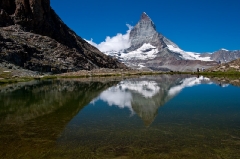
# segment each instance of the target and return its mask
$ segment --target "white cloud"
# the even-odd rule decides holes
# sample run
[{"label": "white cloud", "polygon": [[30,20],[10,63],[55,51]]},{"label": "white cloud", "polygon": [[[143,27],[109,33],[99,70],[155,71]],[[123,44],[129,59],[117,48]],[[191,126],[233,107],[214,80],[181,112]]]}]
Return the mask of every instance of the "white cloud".
[{"label": "white cloud", "polygon": [[128,29],[126,33],[127,34],[123,34],[119,33],[115,36],[113,37],[107,36],[105,40],[106,41],[100,42],[102,43],[98,44],[92,41],[94,40],[92,38],[89,42],[89,40],[86,40],[87,42],[96,47],[101,51],[103,52],[114,51],[112,50],[116,51],[120,51],[126,49],[130,47],[129,35],[131,30],[133,27],[131,25],[127,24]]}]

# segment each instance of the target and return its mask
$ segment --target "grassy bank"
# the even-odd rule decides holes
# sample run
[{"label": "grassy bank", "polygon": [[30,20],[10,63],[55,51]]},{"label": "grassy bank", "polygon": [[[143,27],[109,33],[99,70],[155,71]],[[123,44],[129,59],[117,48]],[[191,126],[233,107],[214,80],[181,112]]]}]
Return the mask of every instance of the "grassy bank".
[{"label": "grassy bank", "polygon": [[0,75],[0,84],[12,83],[23,82],[29,81],[35,79],[32,77],[19,77],[12,75],[12,72],[8,71],[0,71],[1,72]]},{"label": "grassy bank", "polygon": [[10,79],[12,78],[0,79],[0,84],[14,83],[21,82],[25,82],[29,81],[34,80],[34,78],[28,77],[23,77],[19,78],[14,78]]},{"label": "grassy bank", "polygon": [[156,75],[163,74],[162,72],[144,71],[137,71],[133,70],[129,71],[121,71],[109,70],[99,71],[94,70],[96,71],[82,71],[66,73],[53,75],[40,75],[36,76],[20,77],[14,75],[10,72],[3,72],[3,70],[0,74],[0,84],[14,83],[19,82],[24,82],[32,80],[40,80],[53,79],[72,78],[94,78],[113,77],[130,77],[134,76],[151,75]]}]

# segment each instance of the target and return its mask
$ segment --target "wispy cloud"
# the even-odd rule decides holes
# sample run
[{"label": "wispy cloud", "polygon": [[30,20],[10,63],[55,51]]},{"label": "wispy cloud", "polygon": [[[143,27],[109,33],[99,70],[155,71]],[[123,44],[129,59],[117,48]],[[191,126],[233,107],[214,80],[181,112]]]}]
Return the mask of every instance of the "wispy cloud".
[{"label": "wispy cloud", "polygon": [[119,33],[115,36],[112,37],[108,36],[106,37],[105,41],[104,41],[99,44],[95,43],[92,38],[89,42],[89,40],[86,40],[87,42],[96,47],[101,51],[104,52],[113,51],[120,51],[126,49],[130,47],[130,43],[129,38],[130,32],[133,27],[131,25],[127,24],[128,29],[126,33],[127,34],[123,34]]}]

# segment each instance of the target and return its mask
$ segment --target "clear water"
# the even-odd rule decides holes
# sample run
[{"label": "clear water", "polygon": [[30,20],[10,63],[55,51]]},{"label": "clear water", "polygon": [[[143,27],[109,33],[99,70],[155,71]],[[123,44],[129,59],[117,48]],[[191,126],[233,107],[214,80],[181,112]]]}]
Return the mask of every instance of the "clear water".
[{"label": "clear water", "polygon": [[164,75],[160,76],[135,78],[116,81],[92,81],[72,80],[34,81],[27,83],[21,83],[0,87],[0,158],[121,158],[173,158],[196,158],[207,159],[224,158],[234,159],[240,158],[240,88],[230,85],[220,85],[207,78],[200,77],[173,75]]}]

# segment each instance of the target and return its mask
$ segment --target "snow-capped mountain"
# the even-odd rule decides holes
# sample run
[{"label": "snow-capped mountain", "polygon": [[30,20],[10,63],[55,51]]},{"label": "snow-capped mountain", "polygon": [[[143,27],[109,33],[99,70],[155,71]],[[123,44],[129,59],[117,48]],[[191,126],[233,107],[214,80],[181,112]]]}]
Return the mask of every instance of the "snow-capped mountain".
[{"label": "snow-capped mountain", "polygon": [[104,52],[108,55],[116,57],[130,67],[134,68],[143,69],[141,68],[156,70],[161,70],[168,71],[166,70],[183,71],[190,71],[195,70],[200,67],[208,68],[216,64],[206,55],[202,57],[201,54],[190,52],[186,52],[179,48],[178,45],[171,41],[161,34],[157,32],[156,27],[154,23],[148,15],[144,12],[143,12],[139,21],[136,25],[130,32],[129,37],[130,47],[124,50],[118,51],[112,51]]},{"label": "snow-capped mountain", "polygon": [[[147,45],[149,46],[150,50],[143,51],[145,55],[146,53],[145,59],[148,59],[153,57],[151,48],[155,47],[158,49],[154,52],[158,51],[158,53],[164,52],[168,52],[177,53],[178,59],[191,60],[212,61],[209,57],[200,57],[201,54],[196,53],[192,52],[188,52],[184,51],[178,47],[178,45],[174,43],[161,34],[157,32],[155,24],[153,22],[149,16],[144,12],[143,12],[140,20],[135,27],[131,30],[129,39],[131,44],[130,48],[127,49],[129,55],[134,51],[146,46]],[[155,57],[157,56],[156,52],[155,54],[154,53]],[[127,57],[126,55],[123,57]]]},{"label": "snow-capped mountain", "polygon": [[139,21],[131,30],[129,34],[129,39],[130,47],[124,50],[118,51],[113,50],[105,52],[107,55],[116,57],[127,65],[134,68],[145,68],[155,70],[162,70],[185,71],[196,71],[197,68],[208,68],[216,65],[218,61],[227,62],[240,58],[240,51],[230,51],[223,49],[213,53],[207,53],[203,54],[192,52],[184,51],[176,44],[161,34],[157,32],[155,24],[147,14],[143,12]]}]

